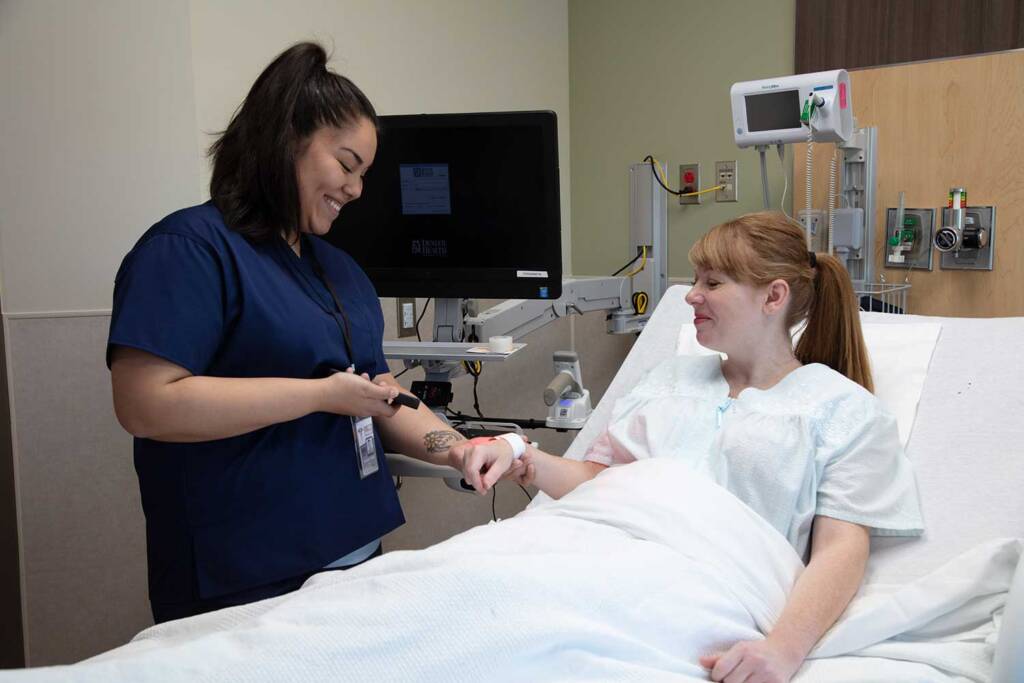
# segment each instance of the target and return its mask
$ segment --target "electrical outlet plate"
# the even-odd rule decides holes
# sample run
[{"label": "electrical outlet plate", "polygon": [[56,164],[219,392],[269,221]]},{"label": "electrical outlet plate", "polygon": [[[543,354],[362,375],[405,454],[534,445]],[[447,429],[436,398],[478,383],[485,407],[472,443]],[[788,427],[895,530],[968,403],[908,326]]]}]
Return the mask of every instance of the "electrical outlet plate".
[{"label": "electrical outlet plate", "polygon": [[[701,186],[700,167],[699,163],[679,164],[679,184],[680,192],[694,192],[699,191]],[[696,195],[694,196],[679,196],[679,205],[697,205],[701,204],[702,195]]]},{"label": "electrical outlet plate", "polygon": [[397,323],[398,337],[415,336],[416,302],[415,298],[400,297],[396,299],[396,319]]},{"label": "electrical outlet plate", "polygon": [[715,196],[715,202],[738,202],[738,178],[736,161],[715,161],[715,174],[714,185],[732,186],[728,189],[717,190]]}]

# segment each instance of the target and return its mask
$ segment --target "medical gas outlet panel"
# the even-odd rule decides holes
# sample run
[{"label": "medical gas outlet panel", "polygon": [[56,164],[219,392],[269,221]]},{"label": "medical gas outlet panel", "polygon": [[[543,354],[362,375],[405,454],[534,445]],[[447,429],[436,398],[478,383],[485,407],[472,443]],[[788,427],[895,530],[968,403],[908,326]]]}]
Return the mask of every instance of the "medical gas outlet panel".
[{"label": "medical gas outlet panel", "polygon": [[945,269],[974,270],[993,270],[996,221],[996,211],[994,206],[967,206],[966,190],[962,188],[951,188],[947,206],[942,212],[942,221],[934,236],[934,246],[941,253],[940,268]]},{"label": "medical gas outlet panel", "polygon": [[885,263],[887,267],[898,268],[932,270],[932,247],[935,217],[935,208],[904,208],[902,223],[898,217],[899,211],[895,208],[888,208],[887,215],[885,250]]},{"label": "medical gas outlet panel", "polygon": [[936,233],[935,246],[941,252],[940,267],[944,269],[979,270],[994,270],[994,242],[996,222],[995,206],[976,206],[963,208],[963,226],[958,236],[954,229],[955,221],[947,217],[950,209],[944,209],[944,226]]}]

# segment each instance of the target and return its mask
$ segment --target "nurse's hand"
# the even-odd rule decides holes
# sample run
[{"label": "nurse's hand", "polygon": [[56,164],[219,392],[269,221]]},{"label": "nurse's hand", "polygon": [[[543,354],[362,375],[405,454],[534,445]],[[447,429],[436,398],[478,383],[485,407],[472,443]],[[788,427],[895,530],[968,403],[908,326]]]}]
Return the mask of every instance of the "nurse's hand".
[{"label": "nurse's hand", "polygon": [[352,371],[335,373],[319,381],[323,383],[322,412],[362,417],[393,417],[399,408],[389,403],[399,394],[398,389],[383,383],[379,384],[372,382],[367,374],[357,375]]},{"label": "nurse's hand", "polygon": [[502,476],[506,474],[515,462],[512,446],[503,439],[478,438],[457,443],[449,449],[448,455],[449,463],[452,467],[461,471],[465,480],[481,495],[486,494]]}]

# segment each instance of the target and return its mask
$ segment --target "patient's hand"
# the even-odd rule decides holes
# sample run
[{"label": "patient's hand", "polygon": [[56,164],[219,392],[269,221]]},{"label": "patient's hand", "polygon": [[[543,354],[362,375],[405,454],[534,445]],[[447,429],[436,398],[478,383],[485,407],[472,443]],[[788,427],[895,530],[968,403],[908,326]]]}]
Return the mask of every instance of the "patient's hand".
[{"label": "patient's hand", "polygon": [[511,469],[514,462],[512,446],[503,439],[477,438],[455,444],[449,450],[448,455],[449,463],[452,467],[461,471],[465,480],[481,495],[487,493],[499,479]]},{"label": "patient's hand", "polygon": [[533,455],[528,448],[526,453],[519,459],[514,460],[508,471],[503,476],[502,478],[511,479],[521,486],[528,486],[532,484],[536,475],[536,467],[533,461]]},{"label": "patient's hand", "polygon": [[757,681],[767,683],[787,683],[801,666],[802,660],[795,658],[772,641],[767,639],[756,641],[743,641],[735,644],[726,652],[700,658],[700,664],[711,671],[710,680],[728,683],[747,681]]}]

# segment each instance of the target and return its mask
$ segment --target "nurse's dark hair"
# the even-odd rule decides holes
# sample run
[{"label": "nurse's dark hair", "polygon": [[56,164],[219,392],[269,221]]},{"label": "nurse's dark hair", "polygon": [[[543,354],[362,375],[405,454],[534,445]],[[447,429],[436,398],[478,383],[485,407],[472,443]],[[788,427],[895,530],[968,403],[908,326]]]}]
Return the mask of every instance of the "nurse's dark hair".
[{"label": "nurse's dark hair", "polygon": [[806,319],[806,325],[795,350],[796,358],[803,363],[823,363],[873,392],[873,382],[866,348],[861,329],[858,303],[849,275],[839,260],[826,254],[816,254],[812,265],[803,227],[780,212],[760,212],[747,214],[716,226],[698,240],[689,253],[690,263],[702,269],[719,271],[740,282],[757,286],[766,285],[779,278],[789,284],[790,296],[786,323],[789,330]]},{"label": "nurse's dark hair", "polygon": [[213,163],[210,191],[213,204],[219,209],[228,227],[255,241],[264,241],[282,232],[291,237],[298,232],[299,200],[295,163],[313,133],[323,126],[345,128],[366,119],[379,131],[378,117],[370,101],[353,82],[327,68],[328,55],[320,44],[303,41],[282,52],[260,74],[226,128],[208,150]]}]

